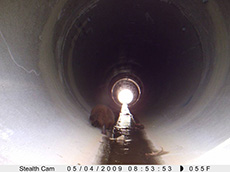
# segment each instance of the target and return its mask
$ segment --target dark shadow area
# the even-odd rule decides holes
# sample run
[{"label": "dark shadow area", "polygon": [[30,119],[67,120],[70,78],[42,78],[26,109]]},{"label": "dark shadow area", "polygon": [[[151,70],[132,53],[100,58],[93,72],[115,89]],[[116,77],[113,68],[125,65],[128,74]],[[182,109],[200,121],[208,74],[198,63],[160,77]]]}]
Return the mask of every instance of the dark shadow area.
[{"label": "dark shadow area", "polygon": [[[157,113],[163,110],[169,106],[185,106],[197,88],[200,81],[203,64],[201,44],[197,34],[193,26],[173,3],[167,3],[157,0],[137,0],[117,1],[113,0],[109,1],[105,0],[100,0],[93,9],[83,15],[76,21],[68,34],[68,39],[72,41],[73,45],[73,49],[71,54],[74,79],[80,93],[91,107],[99,103],[114,106],[114,102],[111,99],[107,86],[113,71],[118,72],[129,66],[132,70],[140,79],[143,83],[144,87],[144,92],[140,102],[131,109],[138,114],[149,114],[148,112]],[[68,43],[66,48],[69,49]]]}]

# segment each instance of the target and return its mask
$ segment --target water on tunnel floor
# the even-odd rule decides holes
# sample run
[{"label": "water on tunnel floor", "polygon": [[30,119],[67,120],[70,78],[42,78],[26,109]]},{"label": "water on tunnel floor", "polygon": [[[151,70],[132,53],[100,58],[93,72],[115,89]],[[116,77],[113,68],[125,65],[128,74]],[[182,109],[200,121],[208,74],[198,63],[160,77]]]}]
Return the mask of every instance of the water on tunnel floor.
[{"label": "water on tunnel floor", "polygon": [[103,137],[102,148],[102,155],[101,159],[100,164],[151,164],[158,165],[162,164],[160,156],[149,155],[150,153],[155,152],[155,149],[150,141],[151,140],[146,139],[145,134],[143,130],[127,129],[126,129],[121,132],[123,132],[124,140],[111,140],[111,139],[107,137]]},{"label": "water on tunnel floor", "polygon": [[115,130],[113,130],[113,137],[111,138],[104,136],[103,136],[101,148],[102,154],[100,162],[100,164],[151,164],[158,165],[163,164],[162,159],[161,161],[160,155],[167,153],[167,152],[162,149],[163,150],[157,150],[153,145],[150,140],[147,139],[144,130],[133,126],[131,127],[125,128],[121,128],[119,129],[115,127]]}]

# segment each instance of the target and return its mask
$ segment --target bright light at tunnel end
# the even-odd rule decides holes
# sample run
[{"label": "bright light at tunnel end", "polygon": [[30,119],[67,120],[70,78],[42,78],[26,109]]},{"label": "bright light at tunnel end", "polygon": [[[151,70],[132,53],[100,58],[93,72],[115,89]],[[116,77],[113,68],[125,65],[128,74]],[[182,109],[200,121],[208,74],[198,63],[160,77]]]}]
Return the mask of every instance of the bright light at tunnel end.
[{"label": "bright light at tunnel end", "polygon": [[142,82],[136,77],[136,81],[128,77],[122,78],[121,76],[121,79],[117,78],[119,79],[115,78],[115,79],[110,81],[110,85],[112,86],[110,90],[112,100],[120,107],[121,105],[126,104],[130,107],[134,105],[138,102],[142,91],[138,83],[140,83],[142,86]]},{"label": "bright light at tunnel end", "polygon": [[122,89],[118,94],[118,100],[119,100],[121,104],[128,104],[132,102],[134,96],[131,90],[127,89]]}]

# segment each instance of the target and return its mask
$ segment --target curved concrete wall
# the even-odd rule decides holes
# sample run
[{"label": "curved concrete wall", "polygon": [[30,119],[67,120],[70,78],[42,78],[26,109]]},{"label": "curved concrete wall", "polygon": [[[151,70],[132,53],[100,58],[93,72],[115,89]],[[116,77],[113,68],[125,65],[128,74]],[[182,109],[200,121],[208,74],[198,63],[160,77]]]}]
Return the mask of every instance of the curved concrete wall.
[{"label": "curved concrete wall", "polygon": [[[63,8],[67,0],[31,1],[22,0],[18,1],[1,0],[0,5],[0,76],[0,164],[87,164],[96,163],[97,159],[101,135],[99,131],[92,128],[88,121],[89,111],[88,104],[80,103],[71,95],[66,87],[58,66],[53,47],[53,38],[55,25],[62,16]],[[164,112],[156,117],[148,115],[142,120],[145,125],[148,138],[157,146],[162,146],[171,153],[161,157],[167,164],[200,163],[220,163],[230,164],[228,139],[230,135],[230,118],[228,112],[230,103],[229,99],[230,93],[229,81],[229,15],[230,3],[226,0],[210,1],[204,4],[200,1],[189,1],[174,0],[175,5],[179,8],[194,26],[198,33],[201,41],[205,65],[202,78],[193,98],[186,108],[181,108],[177,105],[166,107]],[[225,157],[216,159],[216,156]]]},{"label": "curved concrete wall", "polygon": [[58,16],[65,1],[28,1],[1,1],[1,24],[0,28],[1,38],[1,68],[1,88],[0,137],[0,164],[75,164],[79,163],[83,164],[95,162],[96,156],[98,149],[100,137],[100,132],[90,127],[88,120],[88,112],[76,104],[66,92],[57,72],[52,49],[52,38],[54,25],[58,19]]},{"label": "curved concrete wall", "polygon": [[230,129],[228,124],[230,119],[228,112],[229,100],[229,89],[228,85],[229,79],[229,18],[229,13],[227,10],[230,6],[229,2],[225,1],[209,1],[203,4],[199,1],[188,1],[184,2],[180,1],[175,1],[179,8],[191,22],[197,31],[199,35],[202,46],[205,66],[204,65],[203,77],[200,82],[199,86],[195,92],[192,99],[185,108],[179,108],[178,103],[165,109],[165,111],[160,114],[158,119],[153,122],[149,118],[145,121],[151,121],[154,125],[149,123],[147,131],[149,138],[153,138],[171,152],[171,153],[164,157],[165,162],[174,163],[182,162],[191,163],[222,164],[229,164],[229,134]]}]

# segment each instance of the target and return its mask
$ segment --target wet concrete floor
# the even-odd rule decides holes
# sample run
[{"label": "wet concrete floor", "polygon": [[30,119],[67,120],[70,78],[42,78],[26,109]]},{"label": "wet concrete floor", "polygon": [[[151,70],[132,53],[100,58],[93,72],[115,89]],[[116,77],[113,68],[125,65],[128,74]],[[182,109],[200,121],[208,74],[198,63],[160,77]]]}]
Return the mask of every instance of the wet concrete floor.
[{"label": "wet concrete floor", "polygon": [[103,137],[103,140],[101,148],[102,148],[102,155],[101,159],[100,164],[150,164],[159,165],[163,164],[163,163],[160,156],[158,155],[149,155],[149,153],[156,152],[156,150],[153,146],[151,142],[147,139],[146,138],[144,130],[137,130],[133,128],[129,129],[122,129],[119,131],[115,131],[114,137],[118,139],[111,139],[107,137]]}]

